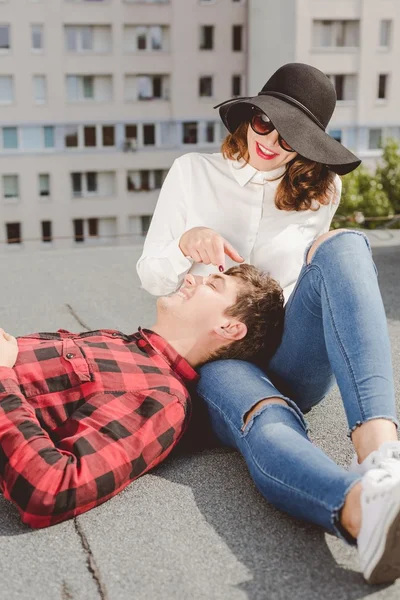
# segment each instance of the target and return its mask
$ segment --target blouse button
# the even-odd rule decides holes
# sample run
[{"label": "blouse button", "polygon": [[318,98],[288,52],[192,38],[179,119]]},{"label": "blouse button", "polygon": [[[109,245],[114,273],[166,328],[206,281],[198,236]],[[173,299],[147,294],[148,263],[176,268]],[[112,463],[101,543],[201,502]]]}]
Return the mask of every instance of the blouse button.
[{"label": "blouse button", "polygon": [[75,355],[72,353],[67,353],[66,356],[67,359],[70,359],[74,358]]}]

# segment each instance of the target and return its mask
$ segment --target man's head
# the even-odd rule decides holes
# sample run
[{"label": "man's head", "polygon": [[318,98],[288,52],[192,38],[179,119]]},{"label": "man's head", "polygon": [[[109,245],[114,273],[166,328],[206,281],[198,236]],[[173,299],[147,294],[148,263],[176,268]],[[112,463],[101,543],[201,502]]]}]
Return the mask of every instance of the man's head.
[{"label": "man's head", "polygon": [[263,351],[264,359],[268,360],[273,354],[281,341],[284,314],[282,289],[277,282],[251,265],[245,264],[230,268],[223,274],[197,278],[188,273],[179,291],[169,296],[159,298],[157,303],[158,315],[158,329],[162,328],[163,335],[188,342],[188,352],[196,364],[223,358],[239,358],[244,360],[254,357]]}]

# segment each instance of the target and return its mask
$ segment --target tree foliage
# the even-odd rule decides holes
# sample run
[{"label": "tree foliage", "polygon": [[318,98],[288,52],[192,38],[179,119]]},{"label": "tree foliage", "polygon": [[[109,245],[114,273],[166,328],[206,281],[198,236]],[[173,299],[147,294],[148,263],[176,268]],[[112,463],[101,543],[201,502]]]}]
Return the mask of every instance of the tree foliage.
[{"label": "tree foliage", "polygon": [[393,139],[387,141],[383,149],[383,156],[374,173],[362,166],[342,178],[343,184],[341,202],[337,211],[333,226],[338,227],[349,226],[353,227],[360,226],[374,228],[382,221],[375,221],[372,217],[388,217],[400,212],[400,153],[399,144]]}]

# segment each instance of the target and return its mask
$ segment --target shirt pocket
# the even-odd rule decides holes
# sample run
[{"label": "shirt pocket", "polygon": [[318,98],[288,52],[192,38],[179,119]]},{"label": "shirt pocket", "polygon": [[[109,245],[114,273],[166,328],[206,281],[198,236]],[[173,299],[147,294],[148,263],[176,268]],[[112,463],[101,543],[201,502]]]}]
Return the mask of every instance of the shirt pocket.
[{"label": "shirt pocket", "polygon": [[40,337],[36,338],[30,337],[29,339],[25,338],[19,345],[20,352],[14,369],[17,375],[21,390],[26,398],[31,398],[42,395],[72,391],[83,384],[95,380],[92,372],[83,350],[77,345],[73,339],[44,340]]}]

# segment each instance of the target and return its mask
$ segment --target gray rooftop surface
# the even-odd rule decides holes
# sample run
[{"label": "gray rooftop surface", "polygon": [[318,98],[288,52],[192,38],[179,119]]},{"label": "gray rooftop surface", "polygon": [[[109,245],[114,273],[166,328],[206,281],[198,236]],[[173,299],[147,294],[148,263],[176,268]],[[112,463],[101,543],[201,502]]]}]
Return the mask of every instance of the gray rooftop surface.
[{"label": "gray rooftop surface", "polygon": [[[316,527],[290,518],[267,504],[256,490],[239,455],[226,449],[208,447],[201,450],[186,449],[176,454],[155,470],[135,482],[112,500],[74,520],[43,530],[31,530],[19,522],[17,510],[0,496],[0,598],[6,600],[99,600],[189,599],[194,600],[287,600],[357,600],[363,598],[394,600],[400,598],[400,582],[390,586],[368,587],[359,573],[356,551]],[[135,264],[141,249],[136,246],[45,251],[31,254],[19,252],[1,256],[0,326],[16,335],[61,328],[78,331],[88,328],[115,328],[130,333],[140,325],[150,327],[154,322],[155,300],[139,287]],[[400,282],[399,278],[400,232],[369,232],[389,322],[397,390],[400,390]],[[308,415],[312,439],[340,464],[348,465],[352,452],[346,433],[344,413],[337,389]]]}]

